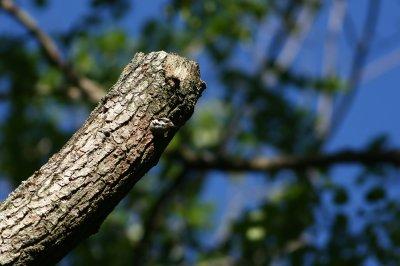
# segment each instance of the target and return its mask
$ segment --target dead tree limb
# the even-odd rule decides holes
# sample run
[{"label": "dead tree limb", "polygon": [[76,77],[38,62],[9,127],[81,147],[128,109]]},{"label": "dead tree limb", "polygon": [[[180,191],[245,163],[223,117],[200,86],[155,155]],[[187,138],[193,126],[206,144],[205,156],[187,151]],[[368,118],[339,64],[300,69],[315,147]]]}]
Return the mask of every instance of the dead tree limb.
[{"label": "dead tree limb", "polygon": [[0,208],[0,265],[47,265],[56,263],[81,241],[96,232],[105,218],[134,185],[151,167],[155,165],[164,149],[178,129],[189,119],[205,85],[200,79],[198,64],[175,55],[162,52],[155,52],[148,54],[138,53],[122,73],[118,81],[91,114],[81,129],[79,129],[59,152],[52,156],[49,161],[18,187],[5,201]]}]

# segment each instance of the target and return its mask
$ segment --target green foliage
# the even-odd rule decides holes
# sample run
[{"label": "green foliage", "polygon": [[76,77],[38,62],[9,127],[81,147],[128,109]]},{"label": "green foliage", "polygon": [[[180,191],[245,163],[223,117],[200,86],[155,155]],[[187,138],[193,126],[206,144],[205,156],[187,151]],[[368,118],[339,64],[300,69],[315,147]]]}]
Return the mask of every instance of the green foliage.
[{"label": "green foliage", "polygon": [[310,192],[307,184],[295,183],[287,186],[280,191],[278,197],[274,197],[271,201],[267,201],[255,211],[250,212],[239,221],[235,227],[236,238],[231,241],[237,241],[241,251],[240,258],[240,264],[245,265],[266,265],[272,263],[276,256],[290,248],[290,243],[299,240],[304,232],[312,225],[314,218],[312,213],[314,202],[313,196]]},{"label": "green foliage", "polygon": [[8,93],[8,107],[6,112],[3,117],[3,122],[1,125],[1,153],[2,155],[0,163],[2,174],[10,178],[14,184],[23,180],[33,172],[40,165],[45,162],[49,155],[57,150],[57,146],[64,142],[66,137],[57,127],[57,122],[52,119],[48,109],[51,101],[42,98],[38,93],[36,87],[40,79],[39,66],[40,62],[38,56],[26,49],[20,40],[3,38],[0,45],[0,72],[3,79],[8,81],[6,90]]},{"label": "green foliage", "polygon": [[[197,149],[211,149],[217,147],[220,142],[224,129],[225,121],[227,121],[230,111],[228,105],[224,105],[224,103],[210,100],[206,105],[200,106],[198,111],[191,120],[190,123],[191,127],[189,129],[192,140],[191,141]],[[199,128],[203,130],[195,130]]]},{"label": "green foliage", "polygon": [[106,87],[111,87],[120,74],[120,67],[125,63],[127,58],[131,56],[129,52],[133,45],[126,35],[126,33],[118,29],[107,31],[97,34],[79,36],[77,40],[73,43],[71,57],[74,67],[81,73],[99,82]]}]

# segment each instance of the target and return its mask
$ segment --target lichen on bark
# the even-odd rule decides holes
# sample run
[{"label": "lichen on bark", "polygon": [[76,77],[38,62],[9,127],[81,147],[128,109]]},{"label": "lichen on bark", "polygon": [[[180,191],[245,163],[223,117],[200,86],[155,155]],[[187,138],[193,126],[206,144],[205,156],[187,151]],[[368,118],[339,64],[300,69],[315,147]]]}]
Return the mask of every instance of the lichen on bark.
[{"label": "lichen on bark", "polygon": [[[105,218],[132,187],[150,168],[156,164],[162,152],[178,129],[190,118],[196,103],[205,87],[205,82],[201,81],[198,64],[176,55],[163,52],[154,52],[148,54],[138,53],[123,71],[119,79],[90,115],[84,124],[71,138],[60,151],[52,156],[49,161],[19,186],[0,206],[0,265],[46,265],[53,264],[59,260],[79,242],[97,231],[100,225]],[[148,127],[153,119],[169,118],[175,126],[163,137],[155,136]]]}]

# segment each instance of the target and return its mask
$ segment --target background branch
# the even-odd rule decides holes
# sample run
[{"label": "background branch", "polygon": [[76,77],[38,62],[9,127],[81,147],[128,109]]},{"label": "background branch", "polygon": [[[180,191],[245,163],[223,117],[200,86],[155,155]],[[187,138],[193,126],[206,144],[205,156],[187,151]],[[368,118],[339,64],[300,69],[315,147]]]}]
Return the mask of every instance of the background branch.
[{"label": "background branch", "polygon": [[313,3],[308,3],[303,6],[299,12],[297,16],[296,23],[296,31],[288,37],[288,40],[284,43],[275,63],[284,68],[290,68],[300,51],[303,46],[304,41],[310,31],[317,14],[318,14],[313,6],[312,7]]},{"label": "background branch", "polygon": [[373,151],[369,150],[359,151],[349,149],[327,154],[322,154],[299,156],[284,156],[273,158],[267,158],[263,157],[250,159],[242,159],[234,157],[216,157],[210,154],[204,155],[198,155],[186,149],[182,149],[179,154],[175,154],[175,156],[182,158],[189,167],[200,169],[208,169],[232,171],[254,171],[258,172],[277,171],[286,169],[297,170],[309,168],[325,167],[337,164],[362,164],[370,166],[385,163],[392,164],[396,166],[400,166],[400,150]]},{"label": "background branch", "polygon": [[[338,37],[343,25],[343,22],[345,17],[347,4],[345,0],[333,0],[329,15],[327,33],[325,40],[322,71],[322,77],[332,77],[336,76],[337,55],[338,47]],[[319,119],[316,123],[316,132],[319,139],[323,140],[329,131],[330,127],[332,112],[332,97],[329,93],[321,92],[319,96],[317,110]]]},{"label": "background branch", "polygon": [[78,74],[71,65],[66,62],[62,57],[53,39],[44,31],[40,28],[35,20],[24,10],[17,5],[11,0],[0,0],[0,7],[4,10],[16,21],[29,31],[39,44],[50,62],[63,72],[64,76],[72,83],[80,88],[82,92],[86,95],[91,102],[96,103],[105,95],[105,90],[98,84],[96,82]]},{"label": "background branch", "polygon": [[400,49],[396,49],[391,52],[386,54],[366,65],[364,72],[363,79],[363,84],[365,81],[365,83],[369,82],[374,79],[378,78],[378,77],[400,65]]},{"label": "background branch", "polygon": [[332,125],[328,137],[331,138],[335,135],[338,129],[342,123],[350,109],[355,98],[358,88],[360,82],[362,78],[364,68],[366,61],[370,48],[371,43],[374,39],[375,31],[378,20],[379,13],[381,1],[377,0],[370,0],[369,2],[367,14],[363,28],[362,35],[358,41],[356,46],[352,64],[349,78],[347,83],[349,88],[349,91],[344,97],[337,107],[332,120]]}]

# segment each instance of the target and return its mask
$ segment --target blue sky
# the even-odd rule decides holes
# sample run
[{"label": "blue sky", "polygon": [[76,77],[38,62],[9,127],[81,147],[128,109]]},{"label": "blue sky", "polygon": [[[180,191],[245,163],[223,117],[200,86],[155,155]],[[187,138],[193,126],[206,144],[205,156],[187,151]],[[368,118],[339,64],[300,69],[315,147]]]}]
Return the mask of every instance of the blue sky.
[{"label": "blue sky", "polygon": [[[400,79],[400,70],[399,66],[385,73],[373,80],[360,86],[357,96],[348,115],[335,138],[329,146],[331,148],[344,146],[361,147],[366,144],[374,137],[381,134],[387,134],[394,145],[398,146],[400,143],[400,124],[396,121],[397,114],[400,114],[400,105],[397,103],[400,96],[400,90],[398,86]],[[382,1],[382,8],[379,21],[376,32],[377,39],[372,45],[371,53],[368,60],[370,62],[378,58],[389,51],[398,48],[400,43],[399,27],[400,19],[399,15],[400,5],[400,1]],[[350,1],[350,11],[353,15],[353,19],[359,30],[365,14],[365,8],[367,1]],[[343,46],[340,54],[342,62],[346,62],[347,55]],[[397,39],[397,43],[385,45],[384,41],[390,39],[395,40]],[[397,33],[397,38],[391,36],[395,36]]]}]

